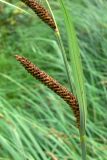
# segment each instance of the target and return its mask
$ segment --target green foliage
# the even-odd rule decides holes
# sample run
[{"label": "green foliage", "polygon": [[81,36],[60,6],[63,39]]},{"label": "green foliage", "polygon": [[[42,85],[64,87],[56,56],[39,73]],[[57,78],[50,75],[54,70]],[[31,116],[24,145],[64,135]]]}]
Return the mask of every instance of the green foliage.
[{"label": "green foliage", "polygon": [[[27,8],[19,2],[14,1],[13,4],[30,12],[29,15],[15,7],[4,4],[0,2],[0,160],[23,160],[27,159],[32,160],[50,160],[54,157],[63,160],[79,160],[81,152],[79,141],[79,134],[77,129],[75,126],[75,120],[72,112],[65,102],[48,89],[25,72],[25,71],[15,60],[14,55],[17,54],[27,57],[41,68],[67,87],[68,87],[66,73],[60,49],[56,41],[56,38],[52,30],[44,24]],[[103,0],[93,0],[89,1],[79,0],[69,0],[69,6],[67,7],[72,14],[74,24],[77,32],[85,77],[85,82],[88,105],[88,117],[86,133],[87,133],[87,160],[106,160],[107,154],[106,150],[107,144],[106,104],[107,94],[106,92],[107,76],[107,53],[107,19],[106,15],[107,9],[107,2]],[[69,62],[68,45],[64,21],[58,2],[52,2],[51,5],[60,29]]]}]

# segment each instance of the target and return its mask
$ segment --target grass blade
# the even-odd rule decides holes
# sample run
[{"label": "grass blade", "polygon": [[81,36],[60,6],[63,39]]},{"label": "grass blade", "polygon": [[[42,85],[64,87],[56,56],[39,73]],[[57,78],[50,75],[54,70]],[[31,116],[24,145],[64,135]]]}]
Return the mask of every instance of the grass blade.
[{"label": "grass blade", "polygon": [[80,55],[79,49],[77,41],[76,34],[72,21],[71,16],[66,8],[66,6],[63,0],[59,0],[64,17],[66,27],[68,35],[69,50],[70,62],[73,75],[75,84],[73,84],[77,87],[75,87],[75,91],[77,96],[78,102],[79,100],[80,112],[80,136],[82,148],[82,158],[85,160],[86,158],[86,150],[84,137],[85,135],[85,129],[86,113],[86,97],[84,83],[84,79],[82,65]]}]

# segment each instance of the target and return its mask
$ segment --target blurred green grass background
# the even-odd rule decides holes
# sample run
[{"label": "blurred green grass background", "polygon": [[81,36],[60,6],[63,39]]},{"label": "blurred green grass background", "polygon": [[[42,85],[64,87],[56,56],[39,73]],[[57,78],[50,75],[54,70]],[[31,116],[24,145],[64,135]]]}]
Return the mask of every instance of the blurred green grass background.
[{"label": "blurred green grass background", "polygon": [[[63,62],[60,49],[57,43],[56,38],[52,30],[47,26],[36,16],[33,13],[30,9],[20,2],[10,0],[9,2],[29,12],[31,14],[27,14],[17,9],[0,2],[0,160],[48,160],[54,160],[55,158],[59,160],[77,160],[81,159],[80,153],[81,155],[79,140],[79,134],[77,129],[75,126],[75,119],[68,105],[50,90],[34,79],[28,74],[25,71],[16,61],[14,55],[18,54],[27,57],[38,66],[67,87],[70,87],[67,83],[66,73]],[[87,138],[87,159],[92,160],[107,160],[107,116],[106,106],[107,100],[107,54],[107,2],[104,0],[92,0],[88,1],[82,0],[69,0],[69,6],[67,6],[69,10],[72,14],[80,48],[83,66],[84,71],[88,105],[87,126],[86,130]],[[64,22],[58,1],[49,1],[51,5],[58,24],[67,54],[68,54],[68,46]]]}]

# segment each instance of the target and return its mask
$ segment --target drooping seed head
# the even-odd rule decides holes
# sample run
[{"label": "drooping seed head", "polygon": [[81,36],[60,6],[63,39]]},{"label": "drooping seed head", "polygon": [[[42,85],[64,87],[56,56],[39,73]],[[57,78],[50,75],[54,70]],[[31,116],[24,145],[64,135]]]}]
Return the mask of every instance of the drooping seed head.
[{"label": "drooping seed head", "polygon": [[75,96],[69,91],[68,90],[67,88],[63,86],[58,82],[46,73],[45,72],[41,70],[26,58],[18,55],[16,55],[16,58],[24,67],[31,75],[40,81],[45,85],[52,90],[58,95],[65,101],[66,101],[67,105],[68,103],[69,105],[72,109],[76,118],[77,122],[78,129],[80,126],[80,115],[79,106]]},{"label": "drooping seed head", "polygon": [[20,0],[23,2],[33,10],[41,20],[51,27],[55,32],[57,29],[56,25],[52,16],[47,9],[46,10],[44,6],[41,6],[43,5],[38,2],[36,1],[38,0]]}]

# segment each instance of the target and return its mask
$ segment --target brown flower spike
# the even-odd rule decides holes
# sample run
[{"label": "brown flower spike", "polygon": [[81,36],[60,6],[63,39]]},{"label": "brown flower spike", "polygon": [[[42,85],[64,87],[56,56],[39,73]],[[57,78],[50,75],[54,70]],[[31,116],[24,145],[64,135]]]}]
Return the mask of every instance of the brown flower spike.
[{"label": "brown flower spike", "polygon": [[45,85],[52,90],[58,95],[65,101],[67,102],[72,109],[77,120],[77,123],[79,129],[80,123],[80,117],[79,106],[77,101],[74,95],[70,92],[63,86],[59,83],[46,73],[43,71],[42,71],[36,66],[26,58],[18,55],[16,55],[16,58],[19,62],[20,60],[20,62],[29,73],[37,79],[39,80]]},{"label": "brown flower spike", "polygon": [[53,18],[52,17],[48,10],[43,7],[40,3],[35,0],[20,0],[23,2],[28,6],[36,13],[39,18],[47,24],[55,31],[56,31],[56,27],[57,28]]}]

